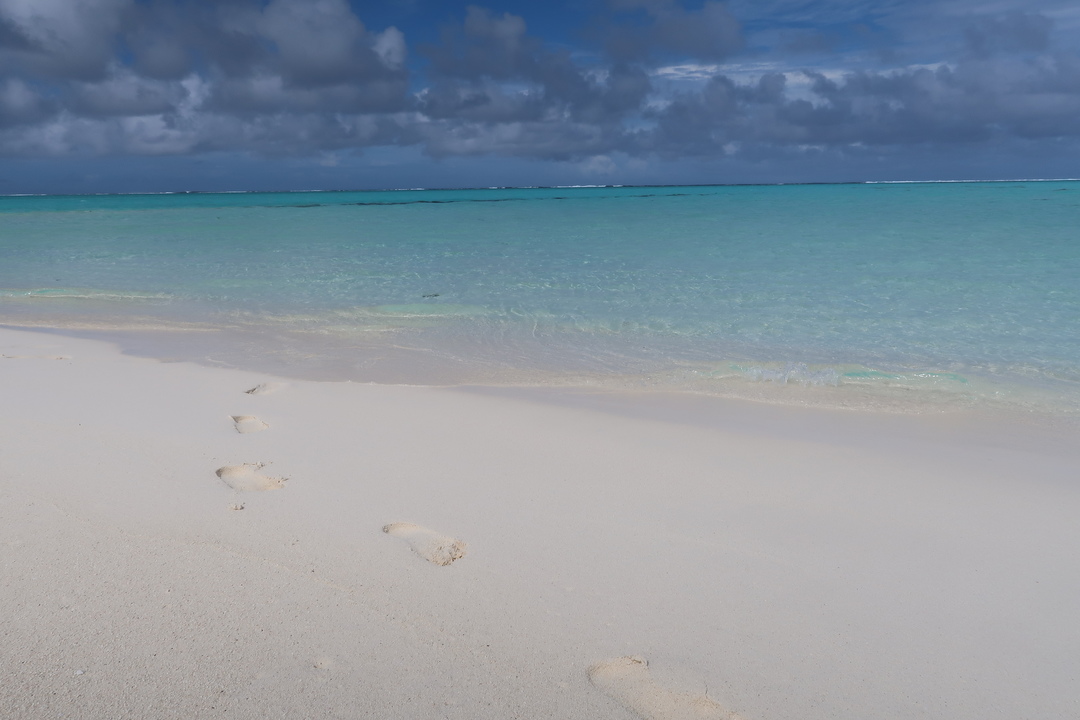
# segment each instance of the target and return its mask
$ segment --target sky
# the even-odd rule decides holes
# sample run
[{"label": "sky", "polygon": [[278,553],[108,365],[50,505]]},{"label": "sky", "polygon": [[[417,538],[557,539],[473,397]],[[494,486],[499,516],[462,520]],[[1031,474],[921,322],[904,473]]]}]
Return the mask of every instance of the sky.
[{"label": "sky", "polygon": [[0,194],[27,193],[354,189],[610,184],[768,183],[1080,177],[1080,3],[1075,0],[601,0],[477,3],[448,0],[0,0]]}]

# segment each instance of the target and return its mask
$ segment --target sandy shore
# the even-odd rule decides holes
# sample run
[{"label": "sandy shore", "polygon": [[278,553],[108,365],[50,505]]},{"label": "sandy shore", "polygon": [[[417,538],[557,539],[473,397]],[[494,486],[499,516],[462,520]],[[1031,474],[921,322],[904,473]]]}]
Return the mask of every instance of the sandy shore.
[{"label": "sandy shore", "polygon": [[131,358],[100,342],[0,329],[0,718],[727,718],[749,720],[1080,717],[1080,450],[1059,438],[968,423],[713,404],[708,416],[622,398],[571,402],[519,393],[283,380],[245,372]]}]

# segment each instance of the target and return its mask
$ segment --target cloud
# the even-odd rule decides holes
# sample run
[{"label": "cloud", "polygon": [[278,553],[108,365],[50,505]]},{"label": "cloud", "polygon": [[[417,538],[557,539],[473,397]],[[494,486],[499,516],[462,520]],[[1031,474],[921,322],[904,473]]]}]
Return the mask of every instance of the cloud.
[{"label": "cloud", "polygon": [[117,37],[124,13],[132,6],[132,0],[84,0],[75,3],[64,0],[0,0],[0,37],[14,42],[4,42],[0,51],[0,67],[16,67],[31,77],[95,80],[104,76],[117,51]]},{"label": "cloud", "polygon": [[375,36],[372,48],[376,54],[387,68],[395,70],[402,68],[407,55],[407,50],[403,32],[392,26]]},{"label": "cloud", "polygon": [[584,174],[595,176],[609,176],[616,172],[618,167],[614,160],[610,157],[606,155],[594,155],[584,160],[581,164],[581,169]]},{"label": "cloud", "polygon": [[975,56],[984,57],[999,53],[1018,52],[1039,52],[1047,50],[1054,21],[1041,14],[1013,11],[1003,15],[980,18],[967,29],[966,37],[969,49]]},{"label": "cloud", "polygon": [[658,125],[644,140],[650,148],[668,156],[693,153],[717,153],[728,141],[782,147],[881,147],[925,144],[970,145],[1002,138],[1049,139],[1080,136],[1080,64],[1074,56],[1057,55],[1031,59],[1021,58],[969,59],[935,68],[918,67],[878,72],[851,72],[832,77],[813,71],[790,74],[801,77],[804,86],[795,92],[788,74],[766,73],[753,83],[738,83],[721,73],[713,77],[700,92],[683,94],[650,115]]},{"label": "cloud", "polygon": [[[370,27],[346,0],[222,0],[212,3],[159,0],[0,0],[0,153],[9,156],[176,155],[222,152],[306,156],[326,162],[374,146],[410,146],[436,158],[495,155],[572,163],[585,173],[610,174],[636,158],[758,158],[827,153],[893,156],[899,147],[987,147],[1007,139],[1037,142],[1080,137],[1080,58],[1061,37],[1060,22],[1030,10],[967,17],[967,0],[949,6],[952,49],[931,62],[846,68],[836,48],[839,36],[803,27],[814,5],[792,0],[770,0],[774,12],[792,17],[791,27],[774,28],[779,49],[745,48],[744,29],[735,15],[749,7],[708,1],[689,7],[675,0],[611,0],[583,31],[579,48],[535,35],[527,17],[473,5],[446,23],[430,44],[410,45],[409,27]],[[832,8],[830,22],[860,22],[874,8],[898,18],[903,4],[854,2]],[[838,61],[830,67],[792,67],[792,42],[800,52]]]},{"label": "cloud", "polygon": [[524,18],[507,13],[496,15],[476,6],[470,7],[462,25],[444,27],[440,44],[420,49],[430,60],[429,87],[420,95],[418,109],[424,116],[439,122],[420,128],[428,150],[436,155],[483,152],[483,137],[490,137],[492,153],[529,153],[527,140],[535,142],[533,156],[560,159],[569,158],[619,136],[623,118],[639,109],[651,89],[649,77],[641,67],[619,62],[599,70],[581,65],[566,51],[548,49],[540,39],[529,35]]},{"label": "cloud", "polygon": [[140,76],[124,68],[116,67],[105,78],[95,82],[76,82],[71,84],[67,107],[71,112],[84,117],[116,116],[121,117],[167,113],[173,111],[187,95],[181,83],[156,80]]},{"label": "cloud", "polygon": [[0,128],[24,125],[40,122],[54,113],[56,108],[54,103],[44,98],[19,78],[8,78],[0,84]]},{"label": "cloud", "polygon": [[364,114],[400,112],[410,106],[404,35],[393,26],[370,32],[344,0],[224,0],[208,4],[160,0],[136,3],[131,0],[0,0],[0,127],[10,128],[2,144],[17,154],[197,152],[230,141],[240,148],[275,152],[307,152],[312,148],[337,147],[347,138],[360,143],[370,134],[352,132]]},{"label": "cloud", "polygon": [[784,45],[784,49],[796,54],[828,53],[834,51],[841,41],[840,36],[834,32],[830,33],[812,29],[790,32]]},{"label": "cloud", "polygon": [[598,31],[604,37],[607,51],[614,59],[622,61],[642,61],[658,54],[705,61],[726,59],[742,48],[743,42],[740,24],[723,3],[708,0],[697,10],[687,10],[673,0],[612,0],[609,4],[613,12]]},{"label": "cloud", "polygon": [[[374,49],[379,38],[370,33],[344,0],[272,0],[262,13],[255,26],[260,35],[274,44],[276,50],[273,65],[289,85],[310,89],[388,78],[395,72]],[[396,50],[384,42],[384,50],[392,54]]]},{"label": "cloud", "polygon": [[536,72],[536,64],[542,52],[542,43],[537,39],[526,36],[526,23],[522,17],[506,13],[501,16],[492,14],[489,10],[476,6],[468,6],[464,21],[460,26],[452,25],[445,26],[442,31],[441,44],[425,48],[425,53],[431,61],[433,73],[438,76],[468,78],[486,75],[503,79]]}]

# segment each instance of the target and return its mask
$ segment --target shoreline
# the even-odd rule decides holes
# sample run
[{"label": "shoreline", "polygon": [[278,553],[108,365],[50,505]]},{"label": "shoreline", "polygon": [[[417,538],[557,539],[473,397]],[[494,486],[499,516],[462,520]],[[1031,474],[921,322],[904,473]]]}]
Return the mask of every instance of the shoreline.
[{"label": "shoreline", "polygon": [[442,191],[395,195],[394,204],[373,206],[360,197],[337,197],[342,203],[298,202],[296,196],[269,197],[258,207],[236,206],[247,195],[78,198],[6,203],[8,211],[35,206],[42,212],[5,214],[5,244],[9,254],[0,285],[0,322],[105,329],[103,336],[142,354],[316,379],[447,385],[475,384],[609,387],[614,391],[681,390],[773,402],[908,412],[986,406],[1080,417],[1080,347],[1071,323],[1080,310],[1076,284],[1080,259],[1067,229],[1075,223],[1075,188],[1067,183],[1018,183],[967,186],[903,185],[675,189],[658,193],[628,189]]},{"label": "shoreline", "polygon": [[165,362],[191,362],[204,366],[271,374],[296,380],[369,383],[426,387],[485,387],[552,394],[682,395],[787,408],[909,416],[955,415],[995,422],[1040,426],[1052,432],[1080,432],[1080,410],[1068,387],[1010,383],[999,378],[961,377],[949,372],[907,371],[883,372],[853,365],[742,361],[698,366],[682,361],[620,372],[591,370],[584,367],[556,369],[539,364],[515,366],[510,356],[479,363],[482,347],[457,346],[427,347],[391,331],[349,338],[263,326],[226,326],[195,322],[173,322],[147,316],[144,324],[58,324],[47,319],[25,324],[0,320],[0,330],[31,332],[109,343],[127,355]]},{"label": "shoreline", "polygon": [[745,720],[924,717],[970,718],[1065,717],[1080,705],[1072,599],[1080,589],[1078,449],[1033,430],[1001,435],[951,420],[776,408],[758,404],[606,395],[560,397],[528,390],[420,387],[282,379],[261,373],[131,357],[102,342],[0,328],[0,438],[0,522],[3,665],[12,680],[0,690],[0,714],[36,719],[67,714],[193,718],[291,716],[398,718],[671,718],[692,705],[721,717],[731,710]]}]

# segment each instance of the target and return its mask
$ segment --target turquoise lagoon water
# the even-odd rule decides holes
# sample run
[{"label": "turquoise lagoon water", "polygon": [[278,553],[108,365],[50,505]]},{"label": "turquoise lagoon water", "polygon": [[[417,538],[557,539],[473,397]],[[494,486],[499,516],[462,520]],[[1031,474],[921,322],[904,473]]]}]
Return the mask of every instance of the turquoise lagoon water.
[{"label": "turquoise lagoon water", "polygon": [[136,352],[315,377],[392,382],[556,384],[678,389],[792,402],[908,407],[994,403],[1074,414],[1080,412],[1080,182],[1038,182],[587,188],[11,197],[0,198],[0,323],[108,335]]}]

